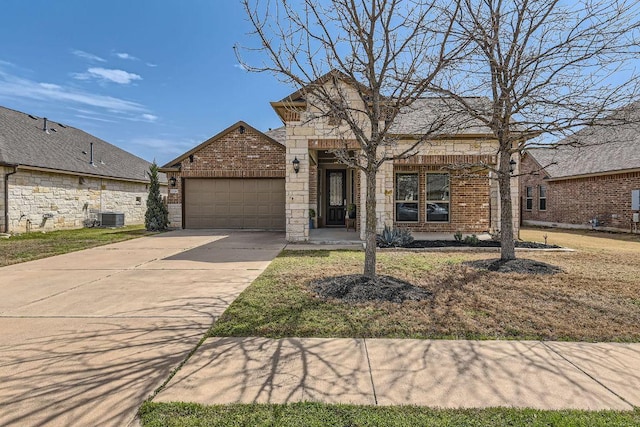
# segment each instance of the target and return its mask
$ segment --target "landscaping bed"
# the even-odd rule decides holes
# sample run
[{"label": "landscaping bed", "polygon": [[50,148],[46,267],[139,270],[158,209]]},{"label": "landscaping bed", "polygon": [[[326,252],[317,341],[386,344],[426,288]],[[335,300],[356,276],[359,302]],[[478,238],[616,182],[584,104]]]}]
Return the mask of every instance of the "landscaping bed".
[{"label": "landscaping bed", "polygon": [[[401,247],[406,248],[431,248],[454,247],[471,247],[494,248],[500,248],[501,246],[500,241],[488,240],[480,240],[473,243],[469,243],[464,241],[452,240],[415,240],[411,243],[410,243]],[[546,245],[542,243],[526,241],[515,241],[515,248],[538,249],[558,249],[562,246],[554,245]]]}]

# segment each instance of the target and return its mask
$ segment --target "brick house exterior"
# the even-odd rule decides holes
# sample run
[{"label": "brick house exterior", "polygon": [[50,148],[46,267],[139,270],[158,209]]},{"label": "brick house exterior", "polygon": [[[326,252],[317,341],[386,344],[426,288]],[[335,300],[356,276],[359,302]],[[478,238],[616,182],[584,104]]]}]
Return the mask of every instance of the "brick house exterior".
[{"label": "brick house exterior", "polygon": [[[167,174],[170,182],[168,204],[172,228],[268,228],[285,229],[287,241],[308,241],[311,225],[321,228],[346,227],[348,206],[355,205],[355,226],[364,240],[363,224],[365,213],[361,202],[365,197],[365,175],[358,170],[337,161],[334,150],[344,148],[357,152],[358,146],[348,127],[318,114],[313,105],[305,101],[299,91],[271,105],[285,126],[263,133],[244,122],[238,122],[163,166],[160,170]],[[497,165],[497,143],[486,129],[476,125],[454,133],[444,133],[428,141],[412,157],[382,164],[377,177],[377,229],[381,230],[386,225],[395,225],[422,232],[463,233],[496,232],[501,221],[497,182],[486,169],[460,170],[459,165]],[[433,112],[446,107],[433,98],[416,101],[412,110],[399,115],[393,131],[398,140],[397,150],[402,150],[421,137],[418,131]],[[519,225],[517,178],[514,178],[513,193],[515,234]],[[345,82],[345,92],[354,89]],[[262,202],[254,205],[254,198],[260,198]],[[310,222],[310,212],[317,214]],[[268,198],[264,193],[274,193]]]},{"label": "brick house exterior", "polygon": [[[79,228],[98,221],[102,212],[124,213],[125,225],[144,223],[149,180],[147,173],[150,163],[81,130],[63,124],[10,109],[0,107],[0,194],[0,232],[13,233]],[[165,177],[161,175],[161,191],[166,192]]]},{"label": "brick house exterior", "polygon": [[170,226],[176,228],[185,228],[185,184],[188,180],[207,179],[212,183],[230,179],[241,181],[270,179],[284,181],[285,175],[285,146],[267,134],[261,132],[244,122],[240,121],[205,141],[196,147],[164,165],[160,170],[166,173],[169,181],[168,207],[169,211]]},{"label": "brick house exterior", "polygon": [[[464,164],[485,164],[494,167],[497,163],[497,143],[488,130],[476,124],[451,134],[444,134],[425,142],[411,158],[384,163],[377,174],[376,216],[378,220],[376,227],[379,231],[386,225],[395,225],[422,232],[465,233],[496,232],[500,223],[500,209],[497,182],[486,170],[470,174],[458,171],[456,166]],[[304,91],[298,91],[272,104],[285,126],[286,164],[291,165],[295,158],[301,163],[299,173],[287,173],[287,240],[292,241],[305,241],[309,239],[308,211],[312,209],[317,213],[319,227],[342,226],[344,218],[332,219],[331,204],[336,202],[338,210],[355,203],[357,212],[357,223],[361,239],[365,237],[361,225],[364,221],[365,213],[360,204],[365,198],[365,178],[363,173],[338,162],[330,150],[337,149],[357,150],[357,145],[347,126],[336,122],[333,118],[318,113],[316,106],[305,98]],[[398,139],[397,153],[412,145],[432,113],[447,106],[434,99],[422,99],[415,102],[412,109],[400,113],[390,132]],[[313,84],[345,85],[328,89],[346,93],[343,98],[355,104],[353,109],[358,110],[359,96],[349,94],[351,83],[337,79],[323,77]],[[518,192],[517,178],[514,178],[512,200],[514,208],[514,234],[519,231]],[[337,182],[346,179],[343,189],[335,188],[340,196],[332,203],[332,177],[337,171]]]},{"label": "brick house exterior", "polygon": [[522,176],[520,182],[522,224],[570,228],[592,228],[615,231],[638,232],[638,223],[633,219],[640,219],[640,206],[632,206],[633,193],[640,198],[640,126],[638,105],[633,104],[614,113],[613,119],[624,115],[624,121],[614,125],[595,126],[581,130],[570,139],[565,140],[556,148],[530,150],[522,156],[521,167]]}]

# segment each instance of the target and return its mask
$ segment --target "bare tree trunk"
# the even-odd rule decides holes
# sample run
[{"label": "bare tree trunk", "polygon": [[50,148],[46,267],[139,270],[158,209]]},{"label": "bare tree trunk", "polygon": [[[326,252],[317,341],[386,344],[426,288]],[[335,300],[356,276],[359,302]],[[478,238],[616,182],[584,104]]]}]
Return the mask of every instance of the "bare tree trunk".
[{"label": "bare tree trunk", "polygon": [[505,153],[501,153],[500,160],[498,178],[499,188],[501,219],[500,218],[501,228],[501,260],[512,260],[516,259],[515,254],[515,248],[513,234],[513,213],[511,196],[510,156]]},{"label": "bare tree trunk", "polygon": [[364,275],[373,279],[376,274],[376,231],[377,222],[376,213],[376,170],[368,166],[365,171],[366,181],[366,203],[365,240],[366,245],[365,250],[365,254]]}]

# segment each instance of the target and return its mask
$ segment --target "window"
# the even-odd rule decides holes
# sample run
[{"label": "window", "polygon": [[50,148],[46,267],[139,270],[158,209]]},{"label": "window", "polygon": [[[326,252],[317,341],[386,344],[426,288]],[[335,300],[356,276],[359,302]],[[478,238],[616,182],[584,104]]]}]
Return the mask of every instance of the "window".
[{"label": "window", "polygon": [[396,174],[395,197],[395,207],[396,221],[401,222],[418,222],[418,173],[400,173]]},{"label": "window", "polygon": [[530,211],[532,210],[533,206],[533,187],[527,186],[525,189],[525,210]]},{"label": "window", "polygon": [[439,174],[431,173],[426,175],[426,217],[428,222],[448,222],[449,220],[450,205],[449,176],[448,174]]},{"label": "window", "polygon": [[539,210],[541,211],[545,211],[546,209],[547,204],[546,187],[544,186],[539,186]]}]

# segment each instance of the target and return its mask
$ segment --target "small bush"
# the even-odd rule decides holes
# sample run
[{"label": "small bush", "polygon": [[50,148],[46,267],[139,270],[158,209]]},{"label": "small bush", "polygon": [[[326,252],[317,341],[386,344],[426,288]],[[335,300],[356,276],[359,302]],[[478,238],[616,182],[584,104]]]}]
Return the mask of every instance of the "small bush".
[{"label": "small bush", "polygon": [[456,234],[455,232],[454,237],[455,241],[461,242],[463,240],[463,236],[461,231],[456,231]]},{"label": "small bush", "polygon": [[387,225],[385,225],[383,232],[377,235],[377,238],[376,238],[378,246],[382,248],[395,247],[402,247],[408,245],[414,241],[413,237],[408,229],[400,229],[395,227],[391,228]]},{"label": "small bush", "polygon": [[468,236],[464,238],[464,243],[465,243],[471,246],[475,246],[479,245],[480,241],[480,239],[474,234],[470,235],[472,236]]}]

